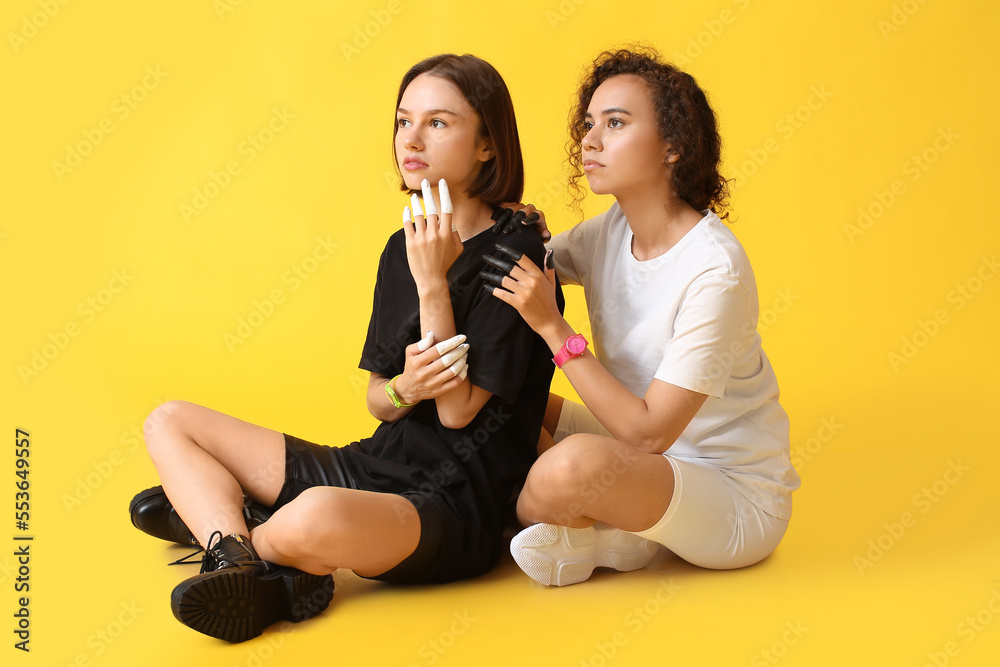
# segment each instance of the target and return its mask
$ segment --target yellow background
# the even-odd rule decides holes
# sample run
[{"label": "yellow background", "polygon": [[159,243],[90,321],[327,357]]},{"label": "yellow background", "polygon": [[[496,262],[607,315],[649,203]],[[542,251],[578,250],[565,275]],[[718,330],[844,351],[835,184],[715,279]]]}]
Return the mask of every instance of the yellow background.
[{"label": "yellow background", "polygon": [[[842,3],[743,0],[682,3],[578,0],[487,3],[362,0],[348,3],[183,0],[175,2],[8,0],[2,10],[3,165],[0,234],[3,328],[0,428],[32,433],[31,654],[13,649],[16,565],[13,552],[14,455],[8,447],[2,460],[0,591],[3,664],[184,665],[648,665],[993,665],[1000,656],[1000,591],[997,398],[1000,232],[994,218],[998,54],[996,3],[900,0]],[[181,553],[136,533],[125,515],[132,494],[157,482],[137,431],[151,408],[179,397],[316,441],[341,444],[372,432],[357,364],[366,330],[378,256],[405,203],[392,179],[390,125],[398,80],[410,65],[437,52],[475,53],[498,67],[514,97],[527,167],[526,199],[544,206],[554,232],[569,228],[563,173],[566,116],[580,72],[601,49],[635,40],[652,44],[690,71],[709,93],[720,117],[737,221],[733,226],[757,270],[764,345],[778,373],[802,481],[789,533],[773,558],[743,571],[711,573],[664,555],[643,572],[597,575],[585,585],[542,590],[508,560],[483,579],[441,587],[394,589],[342,575],[331,608],[317,619],[234,647],[193,633],[170,616],[168,593],[190,570],[165,565]],[[221,186],[196,216],[181,213],[214,178]],[[569,321],[586,330],[582,293],[569,291]],[[257,322],[244,342],[226,345],[241,320]],[[57,168],[71,148],[86,153],[70,171]],[[249,136],[271,139],[250,160]],[[228,180],[219,175],[232,160],[239,171]],[[590,197],[588,216],[609,205]],[[321,240],[337,247],[322,262]],[[572,391],[559,375],[554,390]]]}]

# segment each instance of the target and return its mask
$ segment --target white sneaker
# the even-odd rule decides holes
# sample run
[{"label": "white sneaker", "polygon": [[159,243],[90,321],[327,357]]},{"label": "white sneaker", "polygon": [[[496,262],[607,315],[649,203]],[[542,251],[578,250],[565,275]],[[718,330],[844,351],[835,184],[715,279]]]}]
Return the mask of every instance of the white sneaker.
[{"label": "white sneaker", "polygon": [[562,586],[582,582],[590,577],[595,567],[611,567],[619,571],[629,571],[645,567],[658,550],[659,544],[600,522],[589,528],[573,528],[550,524],[538,523],[523,530],[511,540],[511,552],[518,566],[529,576],[540,584]]}]

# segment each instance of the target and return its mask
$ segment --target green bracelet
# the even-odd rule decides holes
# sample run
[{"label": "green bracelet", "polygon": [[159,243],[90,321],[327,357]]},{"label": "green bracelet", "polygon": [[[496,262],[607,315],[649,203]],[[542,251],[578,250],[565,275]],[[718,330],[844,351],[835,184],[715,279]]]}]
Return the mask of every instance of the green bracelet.
[{"label": "green bracelet", "polygon": [[393,386],[395,380],[402,374],[399,374],[388,381],[385,386],[385,392],[389,398],[392,404],[396,408],[411,407],[417,404],[406,404],[401,402]]}]

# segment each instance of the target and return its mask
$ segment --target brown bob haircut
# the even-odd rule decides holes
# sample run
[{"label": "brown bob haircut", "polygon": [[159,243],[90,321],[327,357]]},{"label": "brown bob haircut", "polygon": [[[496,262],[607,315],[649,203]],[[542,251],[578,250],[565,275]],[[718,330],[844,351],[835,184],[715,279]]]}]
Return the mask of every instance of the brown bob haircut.
[{"label": "brown bob haircut", "polygon": [[[484,60],[471,55],[440,54],[426,59],[413,66],[404,76],[400,84],[397,99],[397,109],[408,85],[419,75],[428,74],[446,79],[456,86],[479,117],[479,134],[489,140],[494,153],[493,157],[482,165],[478,176],[470,188],[469,196],[479,198],[488,205],[495,206],[503,202],[519,202],[523,194],[524,184],[524,166],[512,101],[506,84],[495,68]],[[395,168],[400,178],[400,189],[404,192],[417,192],[407,188],[400,172],[394,140],[393,155]],[[394,120],[393,140],[398,130],[398,125]]]}]

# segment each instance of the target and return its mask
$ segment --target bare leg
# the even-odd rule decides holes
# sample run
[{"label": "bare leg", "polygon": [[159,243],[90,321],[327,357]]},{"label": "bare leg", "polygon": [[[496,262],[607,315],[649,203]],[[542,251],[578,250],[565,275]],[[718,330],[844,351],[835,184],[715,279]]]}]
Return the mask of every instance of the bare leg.
[{"label": "bare leg", "polygon": [[583,528],[600,521],[627,531],[641,531],[652,527],[666,511],[673,493],[674,478],[672,466],[663,455],[643,453],[611,438],[589,434],[576,434],[566,438],[540,456],[530,471],[517,505],[518,518],[524,525],[547,523]]},{"label": "bare leg", "polygon": [[553,436],[557,427],[564,399],[558,395],[550,393],[545,414],[543,421],[543,427],[540,433],[537,445],[537,453],[539,456],[550,448],[555,444]]},{"label": "bare leg", "polygon": [[312,574],[328,574],[339,568],[348,568],[362,576],[372,576],[388,571],[416,550],[421,532],[417,509],[405,498],[398,495],[332,487],[314,487],[304,491],[292,501],[275,512],[268,521],[254,530],[250,538],[257,552],[264,560],[297,568]]},{"label": "bare leg", "polygon": [[144,426],[146,445],[167,496],[182,519],[202,545],[206,545],[212,533],[217,530],[224,535],[236,534],[249,535],[242,511],[244,489],[254,499],[265,505],[273,504],[284,482],[284,442],[282,434],[191,403],[173,400],[160,406],[148,417]]},{"label": "bare leg", "polygon": [[550,392],[548,399],[545,415],[543,421],[543,427],[550,434],[554,434],[558,425],[564,400],[564,398]]}]

